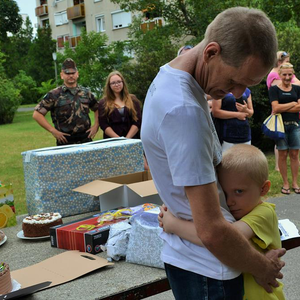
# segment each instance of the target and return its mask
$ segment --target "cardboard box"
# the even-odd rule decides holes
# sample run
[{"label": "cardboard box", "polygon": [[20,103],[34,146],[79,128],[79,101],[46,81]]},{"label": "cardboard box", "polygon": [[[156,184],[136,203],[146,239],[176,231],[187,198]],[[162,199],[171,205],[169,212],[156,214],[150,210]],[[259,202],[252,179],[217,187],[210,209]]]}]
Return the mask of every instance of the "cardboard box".
[{"label": "cardboard box", "polygon": [[90,217],[68,223],[55,226],[50,229],[51,246],[63,249],[72,250],[78,250],[82,252],[86,252],[94,254],[101,252],[100,245],[105,244],[108,238],[109,233],[110,225],[125,220],[123,219],[119,219],[106,222],[101,226],[97,221],[98,217],[102,214],[100,214]]},{"label": "cardboard box", "polygon": [[14,202],[14,198],[13,193],[12,184],[7,184],[9,185],[0,185],[0,228],[14,226],[17,224],[15,212]]},{"label": "cardboard box", "polygon": [[31,266],[11,272],[11,277],[21,284],[22,289],[18,291],[21,293],[23,289],[45,282],[51,282],[50,286],[46,286],[43,288],[52,287],[70,281],[95,270],[109,265],[113,265],[112,263],[108,263],[107,260],[91,254],[77,251],[67,251]]},{"label": "cardboard box", "polygon": [[161,205],[163,204],[159,196],[149,171],[141,172],[103,179],[99,179],[74,189],[74,191],[94,196],[100,202],[100,211],[104,211],[119,207],[131,207],[140,205],[144,203],[151,203]]},{"label": "cardboard box", "polygon": [[28,213],[33,214],[48,212],[59,212],[63,217],[88,212],[99,210],[99,201],[93,201],[93,197],[79,193],[75,193],[72,189],[92,181],[96,178],[104,178],[138,172],[144,171],[143,149],[141,141],[136,139],[115,138],[96,141],[88,143],[46,148],[33,150],[22,153],[23,159],[26,197]]}]

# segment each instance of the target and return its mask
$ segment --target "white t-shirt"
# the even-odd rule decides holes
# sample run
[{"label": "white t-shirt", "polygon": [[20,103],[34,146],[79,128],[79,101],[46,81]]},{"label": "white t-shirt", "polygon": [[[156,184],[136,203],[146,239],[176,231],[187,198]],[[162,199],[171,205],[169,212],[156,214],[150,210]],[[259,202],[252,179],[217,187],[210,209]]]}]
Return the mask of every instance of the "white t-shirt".
[{"label": "white t-shirt", "polygon": [[[204,91],[190,74],[180,70],[172,68],[168,65],[164,65],[152,83],[148,91],[143,110],[141,135],[144,148],[154,182],[161,198],[165,204],[175,216],[190,220],[192,219],[191,211],[188,198],[186,197],[184,187],[208,184],[216,181],[215,166],[220,163],[222,156],[221,148],[213,125]],[[223,264],[205,248],[195,245],[172,234],[168,234],[163,232],[161,236],[164,241],[164,245],[161,256],[162,260],[167,263],[211,278],[226,280],[236,277],[241,273]],[[227,207],[224,194],[218,183],[221,207],[224,217],[232,223],[234,220]],[[206,205],[209,205],[209,198]]]}]

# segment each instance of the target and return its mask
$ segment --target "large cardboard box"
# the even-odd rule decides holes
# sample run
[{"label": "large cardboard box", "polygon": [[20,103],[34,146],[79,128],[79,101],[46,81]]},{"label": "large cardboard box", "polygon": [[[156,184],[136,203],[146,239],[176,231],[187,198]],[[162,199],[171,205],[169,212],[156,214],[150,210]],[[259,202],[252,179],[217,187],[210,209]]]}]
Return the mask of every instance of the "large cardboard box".
[{"label": "large cardboard box", "polygon": [[45,212],[59,212],[63,217],[92,211],[99,210],[99,202],[94,200],[92,196],[85,194],[73,192],[73,189],[92,181],[96,178],[105,178],[143,171],[144,169],[143,150],[141,141],[134,139],[117,138],[115,139],[108,139],[77,145],[72,145],[46,148],[28,151],[22,153],[24,170],[26,197],[28,213],[33,214]]},{"label": "large cardboard box", "polygon": [[75,192],[77,192],[94,196],[99,202],[100,207],[100,211],[104,211],[116,208],[117,207],[131,207],[140,205],[146,203],[146,202],[161,205],[163,204],[159,196],[149,171],[144,171],[131,174],[95,180],[89,183],[74,189]]},{"label": "large cardboard box", "polygon": [[100,214],[90,217],[68,223],[55,226],[50,229],[51,246],[54,247],[70,250],[78,250],[82,252],[86,252],[94,254],[101,252],[100,245],[104,245],[108,238],[109,233],[110,225],[125,220],[123,219],[116,219],[111,221],[107,221],[100,226],[97,220]]}]

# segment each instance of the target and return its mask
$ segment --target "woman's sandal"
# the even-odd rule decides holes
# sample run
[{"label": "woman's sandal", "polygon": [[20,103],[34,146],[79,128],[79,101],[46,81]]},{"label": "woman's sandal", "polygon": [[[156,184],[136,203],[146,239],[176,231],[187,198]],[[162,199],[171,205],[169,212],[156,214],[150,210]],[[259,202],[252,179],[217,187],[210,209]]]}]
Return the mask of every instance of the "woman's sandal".
[{"label": "woman's sandal", "polygon": [[296,194],[300,194],[300,188],[292,188],[293,190]]},{"label": "woman's sandal", "polygon": [[[290,195],[290,190],[291,189],[282,187],[281,189],[281,193],[285,195]],[[300,190],[299,188],[299,192],[300,194]]]}]

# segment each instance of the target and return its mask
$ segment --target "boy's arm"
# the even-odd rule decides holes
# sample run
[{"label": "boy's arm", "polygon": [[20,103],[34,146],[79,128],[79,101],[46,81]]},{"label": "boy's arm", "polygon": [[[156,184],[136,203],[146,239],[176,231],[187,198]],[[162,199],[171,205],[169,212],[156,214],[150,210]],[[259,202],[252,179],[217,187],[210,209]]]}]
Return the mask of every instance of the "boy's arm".
[{"label": "boy's arm", "polygon": [[[193,221],[184,220],[176,217],[168,210],[164,205],[160,208],[161,212],[158,218],[160,227],[162,227],[166,233],[171,233],[176,235],[183,239],[200,246],[204,247],[203,243],[202,243],[197,234]],[[232,224],[235,228],[239,230],[248,240],[254,237],[254,233],[250,226],[246,223],[242,221],[237,221]]]}]

